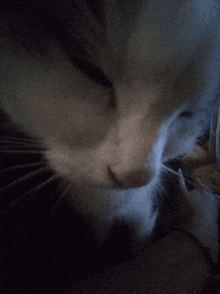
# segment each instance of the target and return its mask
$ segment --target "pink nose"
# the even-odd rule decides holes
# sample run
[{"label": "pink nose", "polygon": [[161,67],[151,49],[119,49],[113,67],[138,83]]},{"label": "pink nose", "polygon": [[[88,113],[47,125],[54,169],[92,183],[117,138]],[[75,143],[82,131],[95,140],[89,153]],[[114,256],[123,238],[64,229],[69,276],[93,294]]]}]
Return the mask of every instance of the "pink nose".
[{"label": "pink nose", "polygon": [[143,186],[150,182],[150,181],[153,177],[153,172],[150,172],[146,170],[141,170],[133,172],[131,174],[124,176],[120,176],[114,173],[113,176],[114,179],[121,188],[129,189],[132,188]]}]

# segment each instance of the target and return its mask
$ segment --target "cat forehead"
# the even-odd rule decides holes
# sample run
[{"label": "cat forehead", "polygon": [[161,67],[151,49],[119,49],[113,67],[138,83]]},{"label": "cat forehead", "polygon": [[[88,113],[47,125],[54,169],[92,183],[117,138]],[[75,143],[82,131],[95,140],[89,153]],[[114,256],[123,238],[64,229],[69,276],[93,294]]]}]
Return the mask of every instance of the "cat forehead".
[{"label": "cat forehead", "polygon": [[[28,43],[27,47],[36,49],[40,46],[54,50],[52,43],[48,36],[52,34],[74,63],[74,58],[80,58],[100,68],[110,80],[119,79],[129,80],[137,77],[149,79],[152,75],[153,79],[157,79],[168,70],[175,73],[183,68],[188,60],[194,53],[197,48],[197,44],[201,38],[205,38],[205,28],[213,22],[216,22],[216,0],[205,1],[183,0],[176,1],[172,0],[119,1],[115,0],[94,1],[58,0],[55,5],[48,0],[47,5],[42,5],[41,10],[45,15],[35,11],[34,16],[36,23],[28,20],[29,16],[22,14],[22,19],[27,18],[24,22],[19,23],[19,19],[9,21],[17,28],[13,32],[19,35],[17,42]],[[45,39],[39,36],[45,35]]]},{"label": "cat forehead", "polygon": [[210,37],[210,31],[209,30],[216,21],[216,1],[210,1],[209,3],[202,1],[178,1],[166,0],[162,1],[157,0],[140,2],[130,1],[115,1],[110,5],[108,0],[105,9],[105,46],[100,46],[98,65],[111,80],[120,79],[129,81],[137,78],[156,83],[167,74],[172,75],[176,75],[180,73],[197,51],[199,45]]}]

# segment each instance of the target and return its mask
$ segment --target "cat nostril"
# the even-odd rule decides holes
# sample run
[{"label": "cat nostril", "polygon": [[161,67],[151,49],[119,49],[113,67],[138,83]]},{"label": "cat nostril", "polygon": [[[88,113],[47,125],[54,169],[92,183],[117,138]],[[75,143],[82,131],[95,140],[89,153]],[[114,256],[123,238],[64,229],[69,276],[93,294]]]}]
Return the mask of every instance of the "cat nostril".
[{"label": "cat nostril", "polygon": [[153,177],[153,172],[150,172],[146,170],[140,170],[142,171],[137,171],[133,172],[128,175],[124,176],[119,175],[111,171],[112,177],[117,184],[122,188],[127,189],[139,187],[143,186],[150,182]]}]

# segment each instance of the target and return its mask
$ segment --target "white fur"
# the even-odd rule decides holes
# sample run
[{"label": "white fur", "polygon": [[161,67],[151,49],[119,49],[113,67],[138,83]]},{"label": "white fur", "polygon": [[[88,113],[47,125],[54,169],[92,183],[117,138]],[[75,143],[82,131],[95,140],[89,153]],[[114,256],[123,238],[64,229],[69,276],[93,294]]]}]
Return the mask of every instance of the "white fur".
[{"label": "white fur", "polygon": [[[1,107],[11,117],[12,121],[28,133],[34,134],[47,149],[45,155],[51,167],[61,176],[77,187],[79,193],[72,193],[74,203],[82,213],[93,219],[94,226],[98,227],[102,221],[108,223],[107,229],[115,219],[124,219],[135,223],[137,234],[143,236],[148,235],[153,229],[156,217],[151,215],[153,200],[160,175],[161,163],[189,151],[197,138],[208,125],[212,110],[210,103],[215,100],[220,78],[220,51],[219,2],[214,0],[210,1],[184,1],[128,1],[129,6],[123,7],[124,1],[106,1],[105,10],[105,40],[103,41],[102,29],[91,15],[87,16],[97,35],[93,34],[89,25],[85,25],[82,11],[81,27],[75,25],[76,18],[71,18],[71,10],[61,4],[62,11],[67,17],[66,29],[70,35],[78,34],[82,40],[88,40],[85,50],[91,55],[87,61],[98,67],[112,83],[113,88],[105,88],[90,79],[75,66],[53,36],[43,32],[39,39],[46,53],[43,55],[35,50],[28,50],[19,43],[14,41],[7,32],[7,20],[20,22],[25,26],[27,21],[18,15],[16,17],[6,16],[5,29],[2,39],[1,66],[3,67],[1,79]],[[153,180],[146,186],[129,190],[105,190],[119,188],[109,173],[109,169],[120,182],[128,177],[146,170]],[[182,110],[194,112],[192,118],[183,118],[179,116]],[[108,105],[113,96],[116,102],[116,109]],[[35,35],[36,26],[28,29],[31,35]],[[73,48],[72,54],[80,55],[80,52],[75,53]]]}]

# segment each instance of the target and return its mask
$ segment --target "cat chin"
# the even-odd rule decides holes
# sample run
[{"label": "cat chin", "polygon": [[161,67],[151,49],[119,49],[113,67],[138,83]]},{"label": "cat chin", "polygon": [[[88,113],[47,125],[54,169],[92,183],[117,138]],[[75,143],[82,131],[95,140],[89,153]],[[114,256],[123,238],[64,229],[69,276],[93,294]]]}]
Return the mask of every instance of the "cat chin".
[{"label": "cat chin", "polygon": [[95,234],[97,240],[100,245],[106,241],[110,232],[111,228],[114,223],[123,221],[130,229],[135,245],[150,238],[150,236],[153,231],[157,219],[158,211],[153,209],[155,202],[157,193],[160,189],[160,176],[153,179],[149,184],[138,188],[128,189],[100,189],[95,187],[84,185],[80,185],[76,186],[70,183],[68,188],[69,204],[75,208],[78,212],[81,215],[86,219],[91,226]]}]

